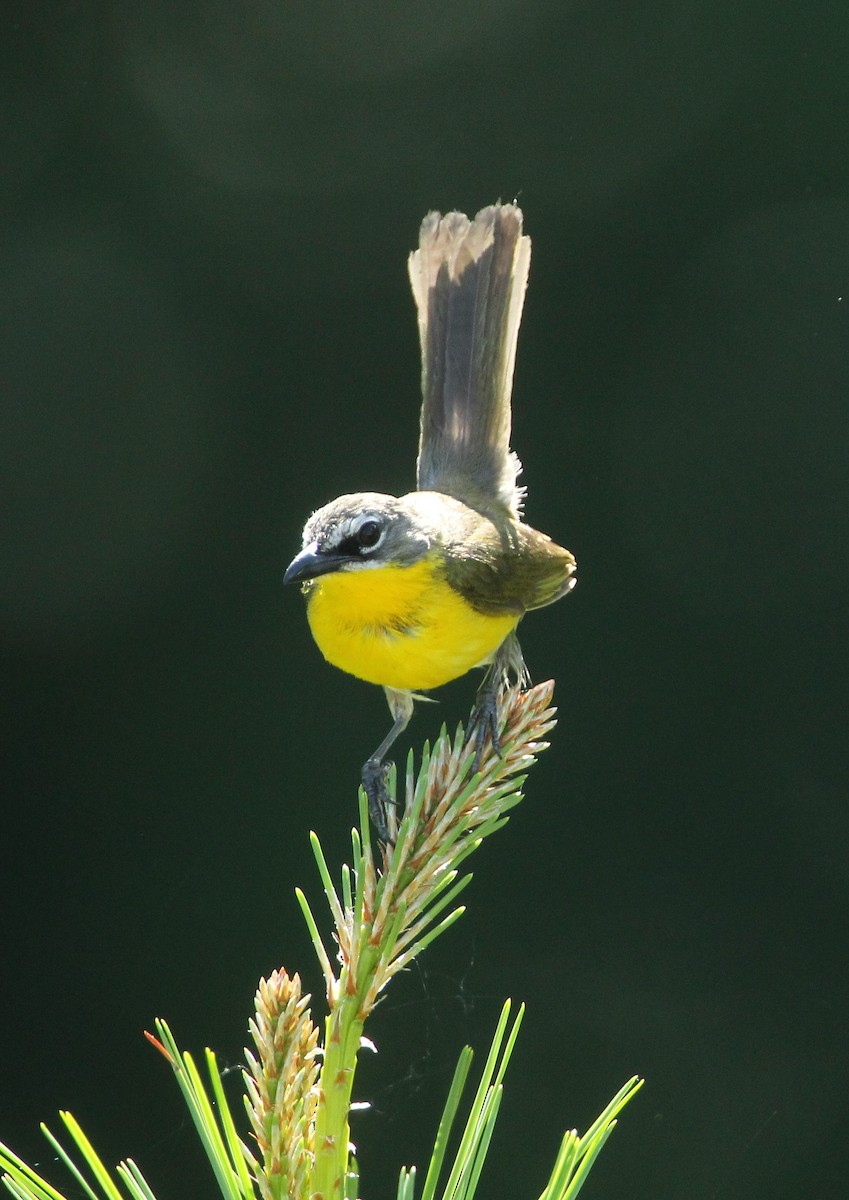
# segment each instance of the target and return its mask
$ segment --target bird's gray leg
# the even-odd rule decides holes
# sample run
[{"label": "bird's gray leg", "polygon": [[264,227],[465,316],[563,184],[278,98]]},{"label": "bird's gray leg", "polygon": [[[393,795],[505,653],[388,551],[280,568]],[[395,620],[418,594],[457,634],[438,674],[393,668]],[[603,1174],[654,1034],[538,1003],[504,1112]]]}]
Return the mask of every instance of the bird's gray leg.
[{"label": "bird's gray leg", "polygon": [[469,724],[466,737],[467,744],[475,739],[476,751],[473,771],[478,772],[487,734],[490,736],[494,750],[500,757],[502,752],[500,741],[498,701],[501,692],[510,682],[511,674],[522,687],[526,686],[530,679],[516,634],[511,632],[498,649],[489,665],[476,695],[475,705]]},{"label": "bird's gray leg", "polygon": [[390,838],[386,822],[386,808],[390,800],[387,784],[387,780],[391,764],[384,759],[392,745],[406,727],[412,715],[414,706],[412,693],[385,687],[384,689],[394,722],[391,730],[362,767],[362,783],[367,795],[370,818],[379,839],[384,842],[389,842]]}]

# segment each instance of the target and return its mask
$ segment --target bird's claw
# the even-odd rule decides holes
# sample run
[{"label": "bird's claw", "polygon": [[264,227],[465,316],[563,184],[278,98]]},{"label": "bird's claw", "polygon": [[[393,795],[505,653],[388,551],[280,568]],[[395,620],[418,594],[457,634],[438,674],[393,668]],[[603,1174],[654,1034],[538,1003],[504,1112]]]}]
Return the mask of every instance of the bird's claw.
[{"label": "bird's claw", "polygon": [[392,803],[388,787],[388,778],[391,767],[390,763],[381,759],[371,758],[362,767],[362,783],[367,796],[369,815],[378,838],[384,843],[391,844],[391,839],[386,821],[387,806]]},{"label": "bird's claw", "polygon": [[499,726],[498,688],[485,685],[478,692],[474,709],[469,724],[466,737],[466,745],[475,741],[475,756],[473,766],[473,773],[479,772],[487,735],[489,735],[494,752],[500,758],[502,754]]}]

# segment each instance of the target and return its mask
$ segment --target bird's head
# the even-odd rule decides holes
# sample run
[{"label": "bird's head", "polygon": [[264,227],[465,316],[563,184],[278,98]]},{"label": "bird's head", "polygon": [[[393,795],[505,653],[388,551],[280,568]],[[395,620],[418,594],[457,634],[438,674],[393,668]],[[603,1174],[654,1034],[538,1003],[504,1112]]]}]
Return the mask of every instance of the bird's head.
[{"label": "bird's head", "polygon": [[356,493],[341,496],[318,510],[309,518],[304,529],[302,549],[285,570],[284,582],[305,582],[331,572],[370,569],[379,567],[412,565],[426,554],[431,544],[429,534],[399,498],[378,493]]}]

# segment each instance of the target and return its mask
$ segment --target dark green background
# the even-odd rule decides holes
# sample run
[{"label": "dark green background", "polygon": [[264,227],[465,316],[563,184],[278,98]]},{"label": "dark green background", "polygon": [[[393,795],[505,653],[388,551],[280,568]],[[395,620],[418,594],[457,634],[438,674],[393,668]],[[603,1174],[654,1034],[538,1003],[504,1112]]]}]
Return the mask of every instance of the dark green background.
[{"label": "dark green background", "polygon": [[[649,1079],[602,1158],[586,1195],[661,1200],[846,1196],[847,949],[846,640],[849,339],[849,21],[843,4],[681,1],[288,3],[284,0],[30,3],[3,6],[0,21],[0,315],[3,753],[1,1139],[47,1163],[36,1121],[71,1106],[109,1156],[136,1155],[164,1200],[213,1194],[167,1069],[140,1037],[160,1013],[193,1050],[209,1043],[238,1065],[256,978],[283,962],[321,990],[292,887],[320,895],[305,834],[317,828],[332,862],[346,855],[359,765],[387,727],[382,694],[325,666],[310,640],[299,597],[280,582],[309,511],[344,490],[410,488],[417,432],[418,345],[404,262],[425,211],[519,198],[535,248],[516,378],[514,444],[526,464],[529,519],[576,552],[581,583],[571,599],[526,621],[522,645],[535,678],[557,677],[561,724],[510,826],[480,856],[465,918],[388,996],[370,1030],[381,1051],[360,1082],[377,1113],[356,1118],[366,1196],[388,1196],[401,1163],[421,1159],[460,1044],[484,1041],[507,994],[529,1003],[485,1194],[536,1197],[564,1126],[584,1126],[633,1071]],[[466,714],[474,682],[464,679],[416,716],[414,742]]]}]

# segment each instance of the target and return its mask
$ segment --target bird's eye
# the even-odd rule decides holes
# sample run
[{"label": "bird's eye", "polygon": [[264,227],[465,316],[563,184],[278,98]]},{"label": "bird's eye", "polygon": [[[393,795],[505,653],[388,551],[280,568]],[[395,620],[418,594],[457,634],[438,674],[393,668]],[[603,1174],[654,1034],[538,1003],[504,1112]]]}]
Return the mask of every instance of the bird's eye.
[{"label": "bird's eye", "polygon": [[362,523],[357,531],[357,541],[360,548],[365,549],[370,549],[376,546],[381,536],[381,529],[379,523],[373,520],[367,520]]}]

